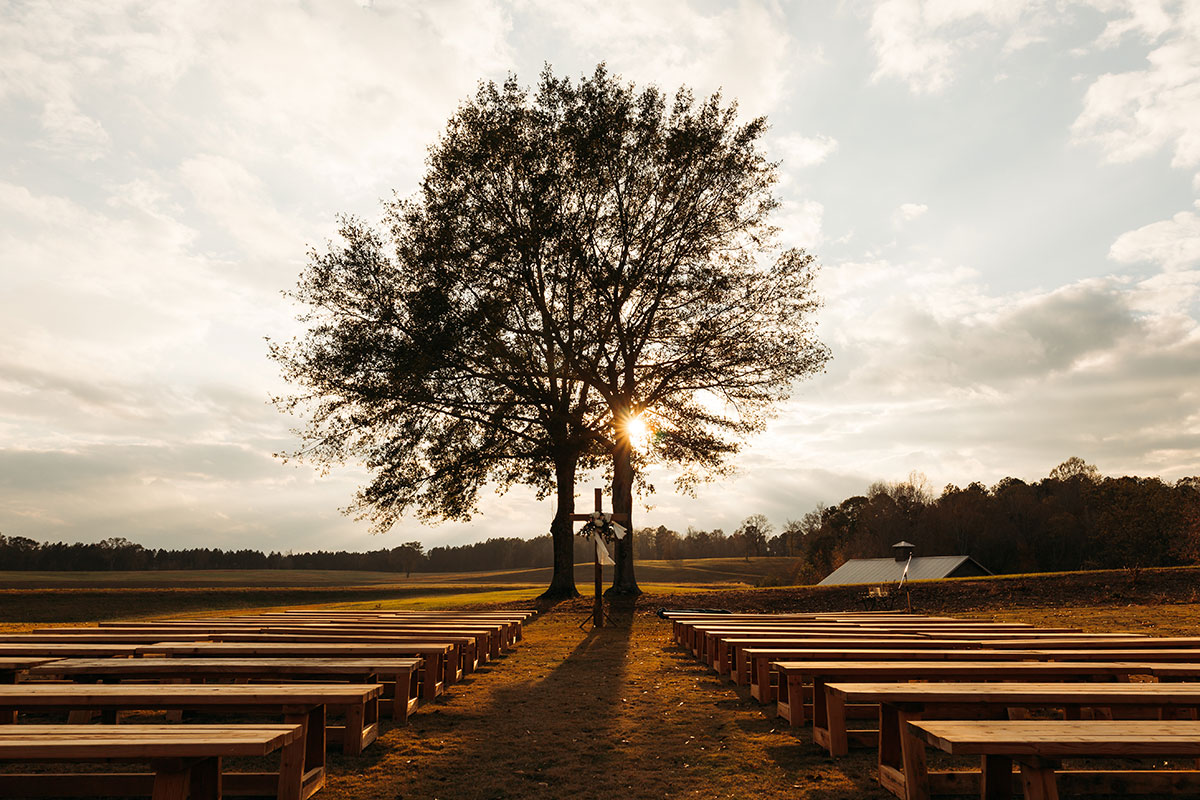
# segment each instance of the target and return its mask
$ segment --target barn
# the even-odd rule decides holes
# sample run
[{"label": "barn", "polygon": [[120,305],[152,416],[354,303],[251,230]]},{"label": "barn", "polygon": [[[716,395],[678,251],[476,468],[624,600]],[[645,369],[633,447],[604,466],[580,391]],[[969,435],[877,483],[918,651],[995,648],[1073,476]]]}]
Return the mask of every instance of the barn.
[{"label": "barn", "polygon": [[820,582],[819,586],[899,583],[903,576],[905,581],[935,580],[949,578],[986,576],[994,574],[967,555],[929,556],[913,557],[914,545],[904,540],[892,546],[894,556],[890,558],[860,559],[848,560]]}]

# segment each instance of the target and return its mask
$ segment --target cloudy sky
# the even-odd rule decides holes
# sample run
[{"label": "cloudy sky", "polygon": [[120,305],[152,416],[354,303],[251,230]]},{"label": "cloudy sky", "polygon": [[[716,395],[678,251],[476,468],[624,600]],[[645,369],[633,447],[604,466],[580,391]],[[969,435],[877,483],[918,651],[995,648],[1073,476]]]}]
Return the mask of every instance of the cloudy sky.
[{"label": "cloudy sky", "polygon": [[1158,475],[1171,480],[1200,471],[1200,3],[1150,0],[908,0],[738,3],[626,0],[205,2],[0,2],[0,534],[84,542],[119,535],[150,546],[364,549],[420,538],[428,545],[545,533],[553,508],[522,491],[486,497],[471,524],[403,525],[381,538],[339,513],[364,477],[352,464],[326,476],[272,457],[293,444],[290,421],[267,402],[283,388],[263,340],[296,334],[295,312],[279,292],[294,285],[310,246],[323,246],[340,211],[378,219],[381,200],[415,191],[427,146],[477,82],[513,73],[530,85],[546,61],[561,75],[589,74],[599,60],[629,81],[736,97],[744,114],[769,116],[768,153],[781,160],[784,238],[815,253],[822,264],[820,333],[835,355],[826,374],[800,385],[769,431],[744,449],[738,478],[702,488],[696,500],[659,491],[636,524],[733,528],[747,515],[763,511],[777,524],[885,481],[924,472],[933,487],[1014,476],[1033,481],[1073,454],[1110,474]]}]

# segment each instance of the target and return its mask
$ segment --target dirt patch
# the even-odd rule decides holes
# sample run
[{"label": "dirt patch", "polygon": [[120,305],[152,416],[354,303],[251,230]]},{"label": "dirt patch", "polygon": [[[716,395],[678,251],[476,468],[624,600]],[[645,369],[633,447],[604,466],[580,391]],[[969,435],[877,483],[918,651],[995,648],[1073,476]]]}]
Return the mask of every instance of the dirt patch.
[{"label": "dirt patch", "polygon": [[528,626],[526,638],[516,651],[453,688],[446,698],[419,711],[406,727],[390,729],[361,759],[334,758],[326,797],[353,799],[478,798],[660,798],[737,797],[886,798],[871,779],[874,758],[866,753],[835,762],[753,702],[744,699],[686,652],[671,645],[669,624],[648,613],[616,612],[617,626],[587,633],[577,627],[585,609],[547,613]]}]

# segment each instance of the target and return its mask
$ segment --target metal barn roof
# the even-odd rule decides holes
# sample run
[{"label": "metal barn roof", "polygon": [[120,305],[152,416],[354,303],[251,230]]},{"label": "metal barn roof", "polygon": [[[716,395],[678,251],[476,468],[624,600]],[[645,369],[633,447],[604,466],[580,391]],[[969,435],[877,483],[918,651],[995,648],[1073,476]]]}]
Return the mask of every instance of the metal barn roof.
[{"label": "metal barn roof", "polygon": [[[878,584],[899,582],[903,573],[906,561],[900,561],[890,558],[853,559],[846,562],[817,584],[821,586],[857,584]],[[907,581],[934,580],[949,577],[967,564],[967,575],[993,574],[969,556],[927,556],[911,558]]]}]

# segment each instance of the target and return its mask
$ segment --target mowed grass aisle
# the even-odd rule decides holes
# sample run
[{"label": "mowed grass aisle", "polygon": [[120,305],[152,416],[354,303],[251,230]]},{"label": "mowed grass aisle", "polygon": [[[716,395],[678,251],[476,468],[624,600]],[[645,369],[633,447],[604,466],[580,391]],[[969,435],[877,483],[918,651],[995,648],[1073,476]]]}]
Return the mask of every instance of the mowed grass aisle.
[{"label": "mowed grass aisle", "polygon": [[385,797],[390,800],[528,798],[687,798],[696,797],[819,798],[890,797],[873,782],[874,755],[865,753],[835,762],[752,701],[745,701],[685,652],[670,645],[670,625],[647,612],[616,612],[616,626],[586,633],[577,627],[583,612],[558,612],[547,613],[528,626],[525,639],[516,651],[452,688],[449,697],[419,710],[405,727],[393,728],[360,758],[344,758],[331,753],[331,778],[320,796],[350,800]]}]

